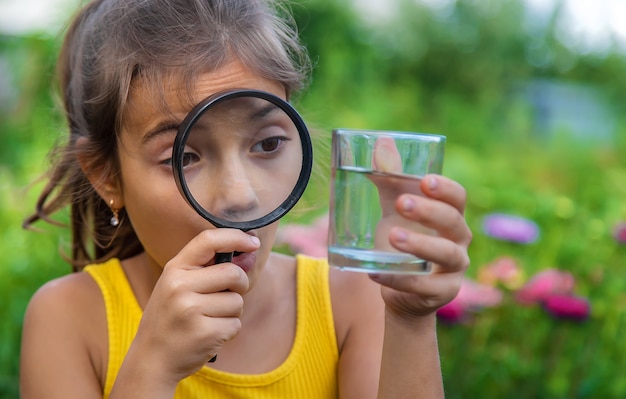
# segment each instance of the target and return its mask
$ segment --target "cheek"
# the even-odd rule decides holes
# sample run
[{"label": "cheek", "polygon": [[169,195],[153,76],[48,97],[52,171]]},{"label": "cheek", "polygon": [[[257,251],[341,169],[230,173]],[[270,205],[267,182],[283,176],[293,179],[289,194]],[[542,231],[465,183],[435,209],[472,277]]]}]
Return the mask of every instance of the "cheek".
[{"label": "cheek", "polygon": [[257,261],[259,266],[264,265],[268,258],[273,248],[278,227],[279,223],[276,222],[263,228],[255,231],[256,235],[258,236],[261,241],[261,247],[257,253]]},{"label": "cheek", "polygon": [[[189,241],[203,230],[212,226],[195,212],[187,203],[178,189],[170,170],[152,166],[133,159],[125,158],[122,162],[122,186],[126,211],[135,231],[147,254],[151,256],[162,267],[183,248]],[[256,231],[262,243],[258,261],[264,263],[272,249],[279,223],[277,222]]]},{"label": "cheek", "polygon": [[262,244],[261,244],[263,249],[268,251],[268,252],[272,249],[278,228],[280,222],[275,222],[263,228],[258,234],[261,240]]},{"label": "cheek", "polygon": [[142,173],[124,176],[124,200],[127,213],[135,231],[146,252],[162,266],[179,252],[202,228],[203,221],[191,208],[182,197],[177,188],[173,178],[160,173]]}]

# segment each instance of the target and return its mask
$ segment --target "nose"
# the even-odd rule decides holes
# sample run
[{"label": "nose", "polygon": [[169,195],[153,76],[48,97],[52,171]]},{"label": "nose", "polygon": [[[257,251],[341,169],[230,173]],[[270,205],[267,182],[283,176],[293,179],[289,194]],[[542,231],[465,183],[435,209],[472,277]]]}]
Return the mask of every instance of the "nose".
[{"label": "nose", "polygon": [[258,202],[250,185],[242,181],[232,182],[226,182],[220,196],[222,205],[218,205],[217,216],[224,219],[235,222],[239,222],[254,219],[255,210]]},{"label": "nose", "polygon": [[208,211],[218,217],[234,222],[240,222],[254,219],[264,215],[259,215],[259,195],[258,191],[260,182],[256,181],[253,176],[242,163],[236,159],[231,159],[222,166],[213,185],[215,191],[211,207]]}]

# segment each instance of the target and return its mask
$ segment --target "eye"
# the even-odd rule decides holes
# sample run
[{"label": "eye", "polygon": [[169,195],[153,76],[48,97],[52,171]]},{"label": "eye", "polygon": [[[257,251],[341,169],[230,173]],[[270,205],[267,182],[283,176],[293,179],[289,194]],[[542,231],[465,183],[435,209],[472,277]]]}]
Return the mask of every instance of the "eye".
[{"label": "eye", "polygon": [[199,156],[196,153],[188,152],[183,153],[182,162],[183,167],[186,167],[200,160]]},{"label": "eye", "polygon": [[290,140],[289,138],[282,136],[275,136],[264,139],[257,143],[252,147],[252,152],[264,154],[271,154],[277,152],[281,148],[283,143]]}]

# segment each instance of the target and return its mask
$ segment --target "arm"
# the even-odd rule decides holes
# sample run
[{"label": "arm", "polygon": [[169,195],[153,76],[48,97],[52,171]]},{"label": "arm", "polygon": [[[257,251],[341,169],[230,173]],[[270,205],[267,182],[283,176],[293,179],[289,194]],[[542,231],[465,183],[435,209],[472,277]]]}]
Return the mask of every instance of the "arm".
[{"label": "arm", "polygon": [[338,375],[339,379],[339,397],[343,399],[405,398],[443,398],[443,389],[438,350],[435,313],[429,309],[426,315],[405,317],[397,314],[385,305],[381,297],[381,286],[370,279],[366,274],[342,272],[336,269],[331,269],[331,290],[340,354]]},{"label": "arm", "polygon": [[382,297],[386,304],[385,321],[385,337],[379,394],[379,398],[431,398],[444,397],[436,337],[436,310],[454,298],[459,290],[464,273],[469,265],[467,249],[473,237],[464,219],[465,191],[459,184],[442,176],[429,175],[421,181],[422,196],[402,194],[396,201],[396,209],[406,219],[435,230],[437,235],[424,234],[399,225],[390,229],[389,238],[390,244],[401,251],[411,253],[434,264],[432,274],[407,276],[381,274],[369,276],[382,285]]},{"label": "arm", "polygon": [[[464,219],[465,191],[459,184],[442,176],[428,175],[419,181],[419,190],[399,181],[372,180],[378,189],[384,217],[376,228],[376,243],[379,248],[392,247],[402,252],[410,253],[432,263],[432,273],[428,275],[398,275],[388,274],[370,275],[371,279],[379,283],[385,307],[384,318],[384,342],[381,346],[361,345],[361,351],[383,350],[378,391],[378,398],[434,398],[443,397],[443,389],[436,335],[436,310],[450,301],[458,292],[464,272],[469,264],[467,248],[471,240],[471,233]],[[400,156],[392,140],[379,139],[376,144],[378,150],[374,155],[372,162],[384,171],[401,171]],[[364,325],[355,323],[346,339],[348,344],[352,343],[356,331],[364,329]],[[362,303],[354,303],[354,309],[371,306],[364,298]],[[352,367],[359,368],[358,362],[353,362]]]},{"label": "arm", "polygon": [[[20,380],[20,397],[24,399],[94,399],[103,397],[108,358],[108,344],[106,318],[103,300],[99,289],[91,277],[85,273],[76,273],[47,283],[32,297],[25,315],[21,351]],[[146,392],[152,398],[172,398],[177,382],[161,378],[156,373],[164,368],[156,367],[152,370],[147,369],[154,364],[147,355],[140,362],[129,361],[130,367],[120,374],[121,392],[134,392],[121,397],[140,397]]]},{"label": "arm", "polygon": [[[395,183],[371,178],[378,189],[384,218],[377,227],[376,241],[379,248],[393,247],[400,251],[410,253],[433,264],[433,274],[420,276],[382,274],[369,276],[381,285],[378,295],[365,295],[352,302],[354,296],[338,299],[343,304],[351,304],[351,311],[334,311],[340,320],[349,320],[350,326],[344,340],[338,334],[338,342],[342,343],[340,366],[340,391],[342,397],[373,397],[372,392],[378,391],[378,398],[436,398],[444,396],[436,335],[436,310],[454,298],[458,292],[464,272],[469,264],[467,249],[471,240],[471,233],[464,219],[465,191],[459,184],[441,176],[429,175],[420,180],[418,194],[405,194],[417,190]],[[379,169],[392,172],[401,170],[400,156],[392,141],[379,139],[373,162]],[[380,297],[380,292],[384,301],[384,320],[378,320],[380,326],[384,326],[384,343],[375,339],[367,341],[367,335],[379,336],[372,325],[375,321],[354,317],[365,309],[374,309],[371,297]],[[370,371],[372,363],[380,366],[380,379]],[[382,350],[382,361],[370,354]],[[361,375],[360,385],[353,380],[353,374]],[[363,359],[363,353],[369,353],[371,360]]]},{"label": "arm", "polygon": [[77,273],[52,281],[40,288],[30,301],[24,320],[21,351],[20,380],[20,394],[23,399],[45,398],[56,399],[65,399],[78,398],[85,399],[102,397],[102,389],[100,377],[104,375],[106,359],[100,358],[97,350],[89,350],[90,344],[99,340],[106,343],[106,333],[104,307],[99,291],[94,281],[85,273]]},{"label": "arm", "polygon": [[[385,331],[378,398],[436,398],[444,396],[436,335],[436,310],[450,301],[458,292],[464,272],[469,264],[467,250],[472,237],[463,215],[466,197],[465,190],[457,183],[442,176],[429,175],[419,181],[419,190],[404,183],[372,179],[378,190],[384,217],[377,227],[376,238],[377,246],[385,248],[390,246],[400,251],[410,253],[433,264],[433,271],[431,275],[415,276],[389,275],[371,275],[372,280],[382,284],[382,297],[385,303]],[[399,173],[402,169],[401,157],[392,139],[381,138],[377,140],[372,162],[379,170]]]},{"label": "arm", "polygon": [[440,367],[438,347],[434,314],[408,323],[390,312],[387,312],[385,322],[386,329],[383,350],[383,357],[380,375],[379,398],[444,398],[442,377]]}]

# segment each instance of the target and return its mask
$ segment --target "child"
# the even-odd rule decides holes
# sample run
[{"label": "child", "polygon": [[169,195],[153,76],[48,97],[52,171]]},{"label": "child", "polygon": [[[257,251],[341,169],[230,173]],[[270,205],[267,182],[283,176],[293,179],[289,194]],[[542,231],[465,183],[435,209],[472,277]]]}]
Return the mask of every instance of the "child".
[{"label": "child", "polygon": [[[277,223],[245,233],[235,229],[216,229],[197,215],[184,201],[173,179],[170,159],[176,128],[193,104],[214,93],[237,88],[264,90],[286,100],[304,86],[309,62],[293,31],[268,0],[94,0],[81,11],[69,29],[59,59],[60,87],[70,131],[69,140],[27,225],[70,205],[75,272],[45,285],[33,297],[25,316],[21,364],[21,398],[278,398],[423,398],[444,397],[436,337],[435,311],[456,296],[468,262],[467,249],[472,237],[463,217],[465,193],[460,185],[442,176],[427,176],[420,184],[425,197],[404,194],[397,199],[398,211],[407,219],[437,229],[438,237],[426,236],[399,226],[390,230],[388,239],[397,248],[433,262],[434,272],[426,276],[367,275],[330,269],[325,261],[301,256],[294,258],[270,252],[277,232]],[[236,252],[233,262],[214,264],[215,253]]]}]

